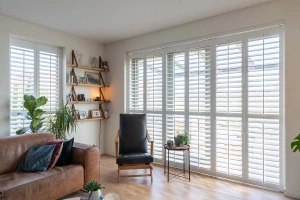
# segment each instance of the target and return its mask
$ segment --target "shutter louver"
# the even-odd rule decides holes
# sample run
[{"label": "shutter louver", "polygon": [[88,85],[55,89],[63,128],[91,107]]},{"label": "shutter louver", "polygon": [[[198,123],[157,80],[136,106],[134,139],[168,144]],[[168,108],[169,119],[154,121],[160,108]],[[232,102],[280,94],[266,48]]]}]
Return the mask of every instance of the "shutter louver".
[{"label": "shutter louver", "polygon": [[45,96],[48,100],[47,104],[40,108],[48,112],[51,111],[55,111],[55,110],[59,105],[59,98],[57,98],[59,95],[59,56],[60,55],[51,53],[40,51],[39,52],[39,96]]},{"label": "shutter louver", "polygon": [[184,111],[185,102],[185,53],[183,52],[173,52],[167,54],[166,83],[166,110],[169,111]]},{"label": "shutter louver", "polygon": [[[154,142],[154,159],[158,159],[161,160],[162,158],[163,139],[162,134],[162,114],[147,114],[147,129],[149,134],[151,138]],[[148,153],[150,153],[150,144],[148,144]]]},{"label": "shutter louver", "polygon": [[211,80],[210,71],[211,65],[210,48],[208,47],[201,48],[191,49],[189,53],[189,112],[210,112],[210,90]]},{"label": "shutter louver", "polygon": [[17,130],[23,127],[28,127],[30,122],[22,117],[16,116],[20,113],[26,112],[23,106],[23,96],[26,94],[31,95],[35,95],[35,85],[34,78],[35,53],[34,48],[28,48],[17,46],[12,45],[10,49],[10,105],[11,113],[10,128],[11,134],[15,134]]},{"label": "shutter louver", "polygon": [[130,97],[129,104],[129,109],[132,111],[142,111],[144,108],[144,104],[143,100],[144,94],[144,62],[143,58],[136,58],[134,59],[130,59],[129,67],[129,99]]}]

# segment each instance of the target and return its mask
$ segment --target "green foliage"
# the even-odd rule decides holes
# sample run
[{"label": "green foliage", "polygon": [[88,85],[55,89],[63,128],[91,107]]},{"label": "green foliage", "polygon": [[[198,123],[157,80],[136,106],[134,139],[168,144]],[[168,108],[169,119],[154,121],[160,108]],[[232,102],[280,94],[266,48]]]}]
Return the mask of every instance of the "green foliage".
[{"label": "green foliage", "polygon": [[293,151],[294,152],[300,151],[300,133],[298,136],[294,138],[294,140],[291,144],[291,148]]},{"label": "green foliage", "polygon": [[178,133],[176,137],[174,138],[176,146],[188,145],[189,143],[189,134],[185,131],[181,133],[177,132]]},{"label": "green foliage", "polygon": [[43,114],[47,111],[44,111],[40,109],[37,108],[44,105],[48,102],[48,99],[46,97],[42,96],[36,99],[34,96],[30,95],[24,95],[24,101],[23,105],[26,110],[27,108],[27,114],[25,114],[19,113],[19,116],[21,116],[27,119],[27,120],[31,120],[30,126],[29,127],[25,127],[18,130],[16,132],[17,135],[23,134],[27,132],[29,130],[33,133],[39,132],[43,125],[43,122],[44,118],[42,118]]},{"label": "green foliage", "polygon": [[47,129],[47,131],[51,132],[55,135],[57,139],[60,139],[65,140],[66,138],[66,133],[70,134],[76,131],[77,122],[75,120],[72,113],[72,109],[67,106],[67,102],[65,105],[63,101],[62,101],[59,108],[55,110],[55,115],[51,117],[49,117]]},{"label": "green foliage", "polygon": [[84,187],[85,190],[90,191],[97,191],[99,189],[105,189],[105,187],[102,187],[101,184],[95,181],[90,181],[92,182],[87,183]]}]

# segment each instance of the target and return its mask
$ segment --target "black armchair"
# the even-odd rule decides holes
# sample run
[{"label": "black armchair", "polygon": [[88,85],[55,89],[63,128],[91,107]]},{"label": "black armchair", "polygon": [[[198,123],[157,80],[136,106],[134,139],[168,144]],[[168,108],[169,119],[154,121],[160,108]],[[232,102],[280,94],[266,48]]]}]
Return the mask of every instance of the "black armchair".
[{"label": "black armchair", "polygon": [[[146,114],[120,114],[120,128],[117,135],[115,140],[116,156],[116,162],[118,165],[118,181],[120,181],[120,178],[132,177],[147,176],[151,176],[151,182],[153,181],[152,172],[152,168],[151,164],[153,161],[153,145],[154,147],[153,141],[151,141],[150,137],[146,128]],[[120,170],[131,170],[134,169],[150,169],[150,174],[128,175],[120,175]],[[147,153],[147,142],[151,143],[151,154]]]}]

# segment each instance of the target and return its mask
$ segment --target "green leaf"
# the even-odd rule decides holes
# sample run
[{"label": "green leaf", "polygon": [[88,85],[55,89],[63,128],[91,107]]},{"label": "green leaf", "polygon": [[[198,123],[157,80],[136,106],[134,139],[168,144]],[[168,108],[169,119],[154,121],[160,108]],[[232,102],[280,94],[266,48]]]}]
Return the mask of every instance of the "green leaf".
[{"label": "green leaf", "polygon": [[44,105],[48,102],[48,99],[44,96],[39,97],[38,99],[36,99],[35,103],[36,101],[36,108],[37,108]]},{"label": "green leaf", "polygon": [[32,95],[24,95],[24,101],[34,101],[37,99]]},{"label": "green leaf", "polygon": [[36,109],[33,113],[33,118],[39,118],[47,111],[44,111],[40,109]]},{"label": "green leaf", "polygon": [[25,132],[29,130],[29,128],[28,127],[24,127],[16,131],[17,136],[18,135],[21,135],[27,133]]},{"label": "green leaf", "polygon": [[300,151],[300,133],[298,136],[294,138],[294,140],[291,144],[291,148],[293,151],[294,152]]},{"label": "green leaf", "polygon": [[29,112],[32,118],[33,114],[33,113],[36,108],[36,102],[34,101],[25,101],[23,104],[23,105]]},{"label": "green leaf", "polygon": [[23,117],[29,120],[33,119],[28,115],[23,113],[18,113],[18,117],[19,116]]}]

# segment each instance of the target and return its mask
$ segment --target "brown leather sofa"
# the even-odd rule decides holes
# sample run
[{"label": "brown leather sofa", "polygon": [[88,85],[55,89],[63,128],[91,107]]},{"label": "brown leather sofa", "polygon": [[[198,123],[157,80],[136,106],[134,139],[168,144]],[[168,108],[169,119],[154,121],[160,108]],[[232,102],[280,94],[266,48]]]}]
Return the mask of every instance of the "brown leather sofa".
[{"label": "brown leather sofa", "polygon": [[72,164],[60,167],[55,167],[44,172],[15,172],[15,170],[22,160],[28,150],[34,145],[41,145],[48,139],[55,139],[54,135],[50,133],[36,133],[25,135],[4,137],[0,138],[0,200],[31,200],[35,199],[42,200],[52,200],[60,198],[66,195],[79,190],[83,188],[84,184],[93,180],[100,181],[100,158],[99,149],[96,147],[83,144],[75,143],[72,150],[73,158]]}]

